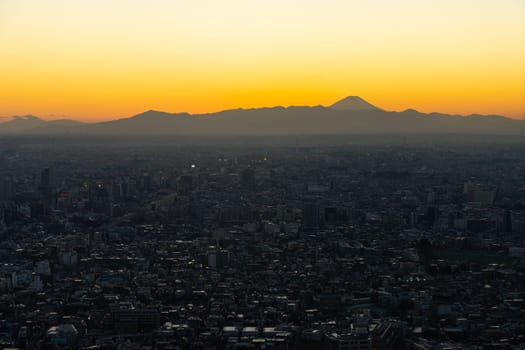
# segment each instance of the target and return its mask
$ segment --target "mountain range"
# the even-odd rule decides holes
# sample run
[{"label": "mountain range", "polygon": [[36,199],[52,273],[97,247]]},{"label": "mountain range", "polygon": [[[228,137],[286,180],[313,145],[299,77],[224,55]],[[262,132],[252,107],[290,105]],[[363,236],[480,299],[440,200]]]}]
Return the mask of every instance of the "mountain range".
[{"label": "mountain range", "polygon": [[0,124],[0,134],[81,135],[187,135],[240,136],[319,135],[372,134],[452,134],[505,135],[525,135],[525,120],[516,120],[496,115],[474,115],[464,116],[435,113],[426,114],[410,109],[400,112],[385,111],[356,96],[349,96],[329,106],[298,106],[228,110],[206,114],[169,113],[152,110],[127,118],[89,124],[67,119],[47,121],[31,115],[14,117],[10,120]]}]

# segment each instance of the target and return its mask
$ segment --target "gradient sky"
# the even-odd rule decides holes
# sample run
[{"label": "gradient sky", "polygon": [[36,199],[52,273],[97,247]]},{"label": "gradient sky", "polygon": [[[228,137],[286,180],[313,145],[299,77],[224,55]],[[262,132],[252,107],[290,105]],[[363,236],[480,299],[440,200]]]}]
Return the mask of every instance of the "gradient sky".
[{"label": "gradient sky", "polygon": [[114,119],[153,109],[171,112],[211,112],[230,108],[284,105],[328,105],[348,95],[357,95],[386,110],[416,109],[425,112],[501,114],[516,118],[525,118],[525,0],[515,0],[198,0],[0,0],[0,116],[32,114],[49,119],[64,117],[88,120]]}]

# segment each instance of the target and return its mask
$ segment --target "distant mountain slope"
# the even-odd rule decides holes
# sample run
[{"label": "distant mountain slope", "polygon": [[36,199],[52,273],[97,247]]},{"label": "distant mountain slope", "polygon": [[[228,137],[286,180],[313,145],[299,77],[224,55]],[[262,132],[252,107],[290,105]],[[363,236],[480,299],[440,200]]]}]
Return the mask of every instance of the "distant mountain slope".
[{"label": "distant mountain slope", "polygon": [[0,130],[7,132],[22,132],[29,129],[36,128],[40,127],[46,124],[44,120],[32,115],[27,115],[25,116],[15,116],[10,120],[0,124]]},{"label": "distant mountain slope", "polygon": [[63,133],[89,135],[211,135],[215,136],[240,135],[266,136],[281,135],[309,135],[392,134],[438,134],[525,135],[525,120],[515,120],[499,116],[489,116],[473,115],[465,117],[434,113],[426,114],[411,110],[400,112],[387,112],[376,107],[356,96],[350,96],[329,107],[318,106],[312,107],[281,107],[227,110],[215,113],[191,115],[186,113],[171,114],[152,110],[127,118],[91,124],[78,124],[63,121],[47,122],[31,116],[16,118],[0,125],[0,133],[13,133],[58,134]]},{"label": "distant mountain slope", "polygon": [[74,120],[64,119],[47,121],[32,115],[26,115],[24,116],[14,116],[11,120],[1,123],[0,124],[0,133],[31,133],[35,132],[38,133],[45,132],[46,130],[54,132],[60,129],[67,129],[71,127],[79,126],[85,124]]}]

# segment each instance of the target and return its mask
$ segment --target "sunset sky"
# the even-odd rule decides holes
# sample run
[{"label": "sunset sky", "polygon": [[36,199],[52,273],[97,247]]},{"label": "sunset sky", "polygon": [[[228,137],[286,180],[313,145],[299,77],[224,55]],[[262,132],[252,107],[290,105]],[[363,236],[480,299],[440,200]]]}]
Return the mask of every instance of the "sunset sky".
[{"label": "sunset sky", "polygon": [[91,121],[124,117],[151,109],[173,112],[211,112],[225,109],[283,105],[328,105],[348,95],[357,95],[386,110],[416,109],[423,112],[502,114],[515,118],[525,118],[525,0],[517,0],[185,0],[0,0],[0,116],[32,114],[48,119],[71,118]]}]

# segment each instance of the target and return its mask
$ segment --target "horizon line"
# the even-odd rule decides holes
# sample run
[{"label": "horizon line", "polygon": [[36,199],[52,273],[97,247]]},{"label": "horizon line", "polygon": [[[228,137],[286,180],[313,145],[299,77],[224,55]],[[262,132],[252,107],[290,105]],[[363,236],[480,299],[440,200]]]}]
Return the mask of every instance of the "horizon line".
[{"label": "horizon line", "polygon": [[[206,112],[193,113],[185,111],[175,112],[169,112],[164,110],[153,108],[148,109],[125,116],[117,116],[105,118],[83,118],[73,117],[63,114],[54,113],[43,116],[36,114],[18,114],[10,116],[0,115],[0,124],[14,120],[15,118],[34,117],[47,122],[65,120],[69,120],[87,124],[92,124],[127,119],[149,112],[165,113],[174,115],[179,114],[186,114],[190,116],[201,116],[215,114],[229,111],[267,109],[282,108],[286,109],[303,107],[310,108],[320,107],[330,109],[332,105],[351,97],[356,97],[367,103],[370,103],[358,95],[349,95],[336,101],[330,105],[324,105],[320,104],[312,105],[297,105],[293,104],[289,105],[260,106],[256,107],[235,107]],[[499,114],[476,112],[466,114],[441,112],[437,111],[426,112],[413,108],[406,108],[402,110],[389,110],[373,105],[371,105],[379,110],[388,113],[401,113],[409,111],[414,111],[419,113],[428,115],[435,114],[441,114],[456,117],[483,116],[492,116],[501,117],[514,120],[525,120],[525,115],[520,117],[511,116],[503,114]],[[346,111],[352,111],[350,108]]]}]

